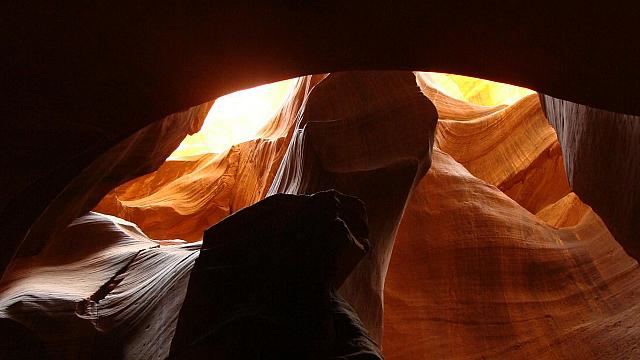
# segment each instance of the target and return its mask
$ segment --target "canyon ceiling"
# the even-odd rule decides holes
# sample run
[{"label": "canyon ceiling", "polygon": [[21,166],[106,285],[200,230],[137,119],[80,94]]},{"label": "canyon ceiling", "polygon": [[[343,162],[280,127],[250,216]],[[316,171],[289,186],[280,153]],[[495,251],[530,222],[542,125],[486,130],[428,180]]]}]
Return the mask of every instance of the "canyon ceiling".
[{"label": "canyon ceiling", "polygon": [[[630,358],[637,357],[640,235],[640,49],[637,45],[639,5],[533,3],[379,2],[277,2],[92,4],[8,3],[2,4],[3,90],[0,163],[2,170],[0,193],[2,283],[0,301],[3,331],[33,342],[32,349],[56,358],[77,354],[88,357],[165,357],[181,348],[172,331],[184,340],[198,305],[191,294],[206,285],[200,273],[215,265],[216,256],[198,256],[199,246],[174,239],[200,241],[202,232],[228,215],[251,218],[251,212],[237,211],[274,194],[310,194],[335,189],[366,203],[369,245],[365,244],[351,205],[338,194],[317,202],[335,210],[351,237],[318,261],[345,276],[316,276],[326,289],[308,295],[329,300],[348,321],[369,358],[380,358],[376,342],[391,359],[440,358]],[[164,162],[187,134],[197,133],[215,98],[242,88],[299,76],[288,100],[256,139],[233,146],[225,157],[204,154],[196,161]],[[538,91],[510,105],[479,106],[438,93],[425,73],[411,71],[436,71],[474,76],[526,87]],[[149,187],[180,193],[196,178],[200,186],[190,201],[168,203],[138,196]],[[358,350],[313,343],[332,357]],[[203,249],[215,248],[216,235],[205,236]],[[310,234],[286,232],[286,236],[313,238]],[[252,269],[241,257],[235,265]],[[344,236],[341,226],[329,236]],[[143,312],[134,304],[150,303]],[[326,308],[313,316],[328,317]],[[282,206],[305,201],[289,199]]]}]

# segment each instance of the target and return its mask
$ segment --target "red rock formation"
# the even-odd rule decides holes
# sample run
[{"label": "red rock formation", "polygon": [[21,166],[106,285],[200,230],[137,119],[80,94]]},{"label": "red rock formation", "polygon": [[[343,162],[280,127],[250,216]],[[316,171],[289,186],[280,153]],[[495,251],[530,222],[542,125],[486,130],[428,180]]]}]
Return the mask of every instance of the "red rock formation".
[{"label": "red rock formation", "polygon": [[[409,72],[397,73],[356,73],[334,74],[323,80],[310,91],[311,78],[306,79],[306,88],[287,105],[296,111],[283,111],[282,119],[270,125],[293,139],[277,175],[269,163],[260,163],[279,143],[260,140],[239,145],[240,155],[258,161],[245,173],[264,179],[275,178],[271,191],[280,187],[294,193],[310,193],[327,188],[336,187],[359,195],[366,201],[370,212],[372,250],[341,289],[341,293],[351,302],[376,340],[380,338],[382,310],[382,286],[395,232],[408,195],[414,183],[427,170],[435,120],[435,109],[416,87],[414,76]],[[102,356],[121,356],[131,358],[166,355],[167,347],[149,349],[150,338],[169,339],[176,319],[159,315],[163,310],[175,315],[185,291],[185,280],[195,255],[189,250],[172,251],[168,248],[145,249],[124,265],[110,257],[96,258],[115,267],[101,279],[84,284],[94,295],[85,294],[68,303],[77,306],[75,314],[65,313],[71,320],[91,329],[81,335],[96,339],[96,346],[88,349],[60,348],[62,354],[89,353],[105,345],[111,349]],[[209,175],[208,182],[220,181],[221,177],[196,161],[193,166],[178,168],[189,162],[167,163],[156,173],[137,179],[112,193],[137,196],[163,188],[177,178],[185,188],[194,185],[186,180]],[[253,189],[246,187],[255,177],[248,176],[248,180],[235,182],[230,194],[250,194]],[[236,204],[259,199],[267,188],[250,195],[238,195]],[[59,266],[60,278],[76,278],[80,275],[75,269]],[[61,332],[61,338],[68,338],[73,344],[82,343],[85,338],[78,338],[73,326],[69,332]],[[192,212],[191,217],[207,216],[211,201]],[[43,302],[43,314],[58,301],[55,295]],[[153,242],[139,231],[136,236],[144,247]],[[40,333],[48,347],[57,348],[57,343]],[[8,309],[17,302],[8,291],[6,302]],[[221,194],[222,201],[228,201],[224,193],[217,193],[210,197],[216,202]],[[377,135],[382,133],[393,135],[381,142]],[[153,215],[154,207],[142,208],[141,217],[147,211]],[[133,304],[152,302],[146,310]],[[167,208],[180,209],[180,197],[176,202]],[[83,255],[89,262],[97,260],[88,252]],[[346,139],[361,139],[354,146]],[[171,178],[167,169],[177,170]],[[46,260],[48,255],[44,253],[39,256]],[[98,234],[105,231],[97,228]]]},{"label": "red rock formation", "polygon": [[637,262],[626,254],[597,215],[569,191],[555,136],[544,118],[536,96],[529,96],[509,107],[482,108],[466,106],[452,107],[454,100],[435,96],[424,81],[421,88],[434,102],[441,116],[436,133],[437,145],[443,148],[434,151],[431,170],[419,184],[409,203],[399,230],[385,285],[385,321],[383,351],[390,359],[443,358],[560,358],[605,359],[634,358],[640,355],[633,345],[640,339],[640,324],[635,316],[639,296],[640,270]]},{"label": "red rock formation", "polygon": [[404,207],[414,185],[428,169],[436,117],[435,107],[419,92],[412,72],[356,72],[331,74],[314,88],[308,100],[300,123],[296,125],[296,136],[291,143],[269,193],[309,194],[333,188],[364,200],[369,218],[371,249],[339,291],[354,308],[375,340],[380,342],[382,325],[382,290],[395,235]]},{"label": "red rock formation", "polygon": [[[201,239],[203,231],[231,213],[260,200],[273,180],[270,193],[309,194],[332,188],[356,195],[366,201],[371,219],[373,249],[341,291],[359,313],[375,339],[379,341],[382,324],[382,285],[393,243],[393,237],[407,197],[415,181],[421,177],[428,167],[435,111],[415,86],[415,77],[410,73],[340,73],[322,77],[307,78],[300,82],[297,93],[262,134],[263,138],[234,146],[222,156],[205,155],[198,158],[167,162],[158,171],[117,188],[102,201],[95,210],[119,216],[136,223],[153,238],[166,239],[179,238],[191,241]],[[284,145],[289,145],[284,160]],[[282,160],[277,175],[275,170]]]},{"label": "red rock formation", "polygon": [[[563,167],[561,150],[554,129],[548,124],[536,95],[530,95],[522,98],[511,106],[502,105],[489,107],[476,105],[450,97],[435,90],[429,73],[416,73],[417,79],[423,93],[436,104],[439,114],[439,119],[436,131],[436,144],[439,148],[452,156],[474,175],[497,187],[533,214],[546,206],[557,201],[570,191]],[[509,86],[499,85],[505,89]]]},{"label": "red rock formation", "polygon": [[[35,225],[28,244],[45,246],[38,255],[16,259],[0,286],[0,323],[0,329],[18,329],[39,352],[43,348],[53,357],[166,358],[199,244],[185,244],[180,240],[161,241],[154,238],[198,240],[201,231],[225,216],[255,202],[270,193],[308,194],[331,188],[361,197],[368,207],[372,248],[339,290],[377,341],[381,341],[384,297],[384,352],[388,358],[598,358],[610,359],[638,357],[635,344],[640,337],[637,309],[638,262],[627,256],[595,212],[570,191],[558,142],[535,96],[526,97],[511,106],[479,106],[453,99],[433,90],[424,74],[417,74],[419,88],[410,72],[371,73],[359,72],[304,78],[297,92],[260,139],[237,145],[222,157],[206,156],[162,165],[159,170],[113,190],[97,207],[141,223],[145,232],[123,220],[94,212],[80,217],[64,229],[65,219],[98,200],[94,198],[133,174],[148,172],[177,145],[176,138],[201,121],[203,108],[193,110],[198,116],[176,115],[175,122],[185,130],[174,135],[168,121],[146,129],[93,163]],[[617,220],[628,229],[635,199],[633,183],[620,182],[631,198],[621,209],[626,217]],[[623,137],[621,148],[634,152],[634,130]],[[435,131],[435,146],[432,170],[420,181],[430,164]],[[557,111],[547,108],[547,114],[558,128]],[[581,148],[561,138],[562,146],[572,151]],[[636,127],[625,118],[617,124],[632,130]],[[137,158],[133,150],[157,149]],[[571,185],[575,188],[581,171],[574,171]],[[634,176],[635,167],[629,166],[625,179]],[[580,164],[576,151],[568,164]],[[563,136],[579,132],[569,125]],[[440,120],[435,130],[436,111],[429,99],[436,105]],[[157,133],[166,135],[155,144],[152,140]],[[49,226],[52,234],[39,235]]]}]

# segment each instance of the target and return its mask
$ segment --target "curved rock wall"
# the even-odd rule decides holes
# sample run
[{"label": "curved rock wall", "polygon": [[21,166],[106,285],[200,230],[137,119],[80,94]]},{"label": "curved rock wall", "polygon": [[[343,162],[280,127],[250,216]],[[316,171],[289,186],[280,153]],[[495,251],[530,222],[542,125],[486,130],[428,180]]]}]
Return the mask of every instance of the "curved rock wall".
[{"label": "curved rock wall", "polygon": [[5,29],[2,45],[3,99],[0,162],[3,172],[0,189],[1,232],[4,236],[1,269],[13,257],[30,227],[50,203],[99,156],[153,122],[232,91],[272,81],[309,74],[348,70],[415,69],[444,71],[515,83],[561,98],[625,113],[640,114],[636,93],[640,92],[640,47],[632,46],[636,41],[637,5],[633,2],[608,7],[596,2],[578,5],[550,1],[501,3],[497,6],[442,1],[430,2],[414,0],[391,6],[385,2],[335,1],[320,4],[295,1],[271,1],[249,4],[234,1],[210,3],[201,2],[160,5],[150,2],[112,7],[102,3],[53,5],[47,1],[5,3],[0,11]]},{"label": "curved rock wall", "polygon": [[167,162],[154,173],[130,182],[112,191],[95,209],[135,222],[150,236],[157,239],[178,238],[193,242],[201,239],[203,231],[230,214],[256,202],[269,193],[309,194],[332,188],[360,197],[367,205],[370,217],[373,249],[341,291],[358,312],[375,339],[379,341],[382,324],[382,286],[396,228],[413,185],[428,169],[436,112],[416,86],[414,74],[407,72],[357,72],[308,77],[300,81],[296,93],[263,132],[261,138],[234,146],[227,153]]},{"label": "curved rock wall", "polygon": [[[65,221],[124,178],[152,170],[177,144],[177,138],[199,126],[205,108],[196,109],[145,130],[95,162],[58,201],[35,226],[32,237],[50,227],[51,232],[40,236],[42,251],[36,256],[17,258],[0,287],[0,330],[15,328],[15,323],[52,357],[109,358],[164,358],[167,354],[200,242],[189,244],[175,238],[197,241],[205,228],[272,193],[308,194],[332,188],[360,197],[368,207],[371,250],[340,289],[374,339],[382,342],[385,355],[390,359],[441,358],[569,358],[604,359],[635,358],[640,325],[636,319],[640,279],[637,262],[624,252],[601,219],[569,187],[560,149],[568,148],[571,185],[578,192],[579,178],[619,185],[609,193],[618,200],[627,188],[628,200],[620,203],[619,229],[609,223],[612,233],[633,227],[635,188],[633,182],[611,180],[613,169],[633,180],[635,173],[635,118],[618,115],[606,124],[598,111],[581,112],[564,103],[545,102],[548,117],[560,129],[560,145],[535,94],[508,106],[479,106],[451,98],[435,90],[424,76],[407,72],[355,72],[303,78],[296,93],[257,140],[239,144],[221,156],[209,155],[162,164],[158,171],[117,187],[96,208],[139,222],[143,230],[124,220],[97,213],[85,214],[64,228]],[[582,153],[610,132],[622,139],[615,150],[629,155],[621,161],[609,161],[607,174],[580,170]],[[585,119],[585,127],[603,129],[594,141],[572,125],[577,121],[557,119]],[[602,207],[605,222],[610,215],[611,205]],[[183,130],[172,134],[172,120]],[[602,154],[594,164],[603,164]],[[63,198],[76,200],[64,205]]]},{"label": "curved rock wall", "polygon": [[[38,203],[52,193],[42,194],[54,189],[46,185],[47,180],[58,181],[57,172],[69,170],[65,166],[74,166],[74,161],[63,165],[48,177],[32,179],[31,187],[37,188],[27,196],[33,200],[21,205],[3,219],[4,224],[9,225],[4,233],[6,241],[10,242],[0,256],[0,268],[7,266],[14,254],[12,248],[21,256],[37,254],[47,243],[51,237],[64,230],[73,219],[84,214],[95,206],[105,194],[115,187],[127,181],[157,169],[180,143],[185,136],[198,131],[212,103],[208,102],[179,113],[168,116],[142,129],[91,161],[74,179],[68,179],[62,191],[58,193],[46,204]],[[18,208],[27,207],[35,211],[31,206],[45,205],[38,213],[37,219],[32,224]],[[26,234],[24,239],[20,237],[23,230]],[[76,156],[81,158],[85,155],[81,153]]]},{"label": "curved rock wall", "polygon": [[429,168],[433,134],[437,113],[430,101],[421,94],[411,72],[351,72],[331,74],[315,87],[309,98],[300,123],[296,125],[296,136],[291,143],[269,193],[309,194],[332,188],[359,198],[365,202],[369,218],[371,251],[367,254],[339,291],[355,309],[373,338],[379,342],[381,338],[384,280],[398,224],[414,185]]},{"label": "curved rock wall", "polygon": [[383,352],[391,359],[444,358],[448,359],[481,358],[511,359],[542,358],[618,359],[640,357],[635,344],[640,338],[640,323],[634,314],[638,311],[640,272],[637,262],[625,253],[599,216],[570,191],[562,164],[562,156],[553,130],[545,120],[536,95],[528,96],[509,107],[488,107],[452,106],[456,100],[439,97],[425,83],[421,83],[422,91],[432,99],[441,115],[436,132],[437,143],[429,172],[418,185],[407,207],[398,233],[385,284],[385,307]]},{"label": "curved rock wall", "polygon": [[222,154],[206,154],[178,160],[167,161],[154,172],[146,176],[138,178],[112,190],[93,210],[114,215],[138,224],[148,235],[156,239],[183,239],[189,241],[202,240],[202,232],[226,216],[258,201],[264,197],[273,179],[286,150],[291,137],[293,127],[304,108],[304,104],[314,84],[322,79],[322,75],[300,78],[290,98],[275,116],[258,135],[257,139],[235,145]]}]

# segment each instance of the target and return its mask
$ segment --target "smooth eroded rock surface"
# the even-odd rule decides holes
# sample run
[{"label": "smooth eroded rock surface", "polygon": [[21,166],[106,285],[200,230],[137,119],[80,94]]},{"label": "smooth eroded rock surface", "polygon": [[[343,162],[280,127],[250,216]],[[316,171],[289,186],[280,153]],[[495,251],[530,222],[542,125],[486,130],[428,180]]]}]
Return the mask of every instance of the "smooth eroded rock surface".
[{"label": "smooth eroded rock surface", "polygon": [[456,100],[439,94],[422,81],[421,89],[434,103],[440,114],[436,137],[431,169],[418,185],[403,216],[385,283],[385,313],[383,351],[389,359],[441,358],[446,359],[515,359],[532,358],[555,359],[624,359],[640,357],[636,344],[640,338],[640,322],[637,316],[640,293],[640,270],[636,261],[625,253],[600,217],[569,189],[556,136],[544,118],[537,96],[528,96],[508,107],[455,106]]},{"label": "smooth eroded rock surface", "polygon": [[163,164],[153,173],[137,178],[114,189],[101,200],[94,210],[120,217],[137,224],[150,236],[156,239],[183,239],[189,241],[201,240],[204,231],[228,215],[262,199],[269,188],[286,150],[291,136],[293,126],[300,115],[309,92],[314,84],[320,80],[323,76],[308,76],[298,80],[290,97],[279,111],[257,135],[257,139],[234,145],[220,154],[205,154],[168,161]]},{"label": "smooth eroded rock surface", "polygon": [[0,318],[18,323],[31,332],[52,359],[115,359],[146,359],[163,358],[167,356],[186,289],[190,270],[198,253],[199,244],[189,246],[182,241],[155,241],[148,238],[136,225],[114,217],[97,213],[90,213],[77,219],[63,232],[57,235],[38,256],[19,258],[0,286]]}]

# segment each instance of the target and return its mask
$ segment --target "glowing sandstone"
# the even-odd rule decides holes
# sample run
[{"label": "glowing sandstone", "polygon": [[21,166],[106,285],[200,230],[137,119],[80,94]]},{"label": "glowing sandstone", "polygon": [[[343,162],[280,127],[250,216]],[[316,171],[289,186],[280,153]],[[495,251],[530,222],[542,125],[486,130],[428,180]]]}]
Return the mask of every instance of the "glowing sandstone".
[{"label": "glowing sandstone", "polygon": [[244,142],[264,137],[265,133],[261,131],[279,111],[297,84],[297,79],[291,79],[239,91],[216,99],[197,134],[187,135],[176,150],[170,155],[169,160],[179,159],[184,157],[212,153],[222,153],[232,146]]},{"label": "glowing sandstone", "polygon": [[434,73],[421,72],[416,74],[423,81],[427,80],[433,88],[452,98],[473,104],[485,106],[512,105],[523,97],[536,93],[534,91],[524,88],[482,79],[452,74]]},{"label": "glowing sandstone", "polygon": [[634,344],[640,339],[640,321],[634,314],[638,311],[640,275],[638,263],[624,252],[598,216],[568,189],[556,138],[542,117],[542,110],[535,96],[526,97],[508,108],[450,107],[454,100],[432,97],[435,92],[423,82],[421,88],[433,100],[441,115],[436,137],[438,145],[449,150],[434,150],[431,169],[418,185],[404,214],[385,284],[385,321],[383,351],[391,359],[442,358],[448,359],[479,358],[513,359],[532,358],[620,359],[640,356]]},{"label": "glowing sandstone", "polygon": [[296,121],[311,88],[322,76],[309,76],[294,81],[293,88],[288,100],[256,135],[256,139],[234,145],[219,154],[207,153],[181,157],[166,162],[154,172],[117,187],[104,197],[94,210],[114,215],[136,223],[150,236],[157,239],[183,239],[189,241],[200,241],[205,230],[226,216],[261,199],[265,196],[287,147],[293,125]]},{"label": "glowing sandstone", "polygon": [[[510,106],[483,107],[467,104],[464,108],[450,102],[432,99],[438,108],[440,116],[436,133],[436,144],[440,149],[449,154],[468,169],[471,173],[497,187],[503,192],[518,202],[529,211],[535,213],[547,205],[558,200],[570,191],[562,162],[562,153],[554,131],[542,112],[537,95],[528,95]],[[429,96],[430,90],[420,81],[424,92]]]},{"label": "glowing sandstone", "polygon": [[[634,314],[638,312],[640,273],[637,262],[624,253],[598,217],[591,210],[581,211],[579,220],[556,228],[523,208],[491,185],[473,176],[450,156],[435,150],[430,171],[418,186],[409,204],[400,227],[385,284],[385,312],[383,352],[390,359],[442,358],[447,359],[479,358],[512,359],[532,358],[607,359],[635,358],[640,355],[634,345],[640,338],[640,321]],[[572,212],[574,208],[564,205],[560,212]]]}]

